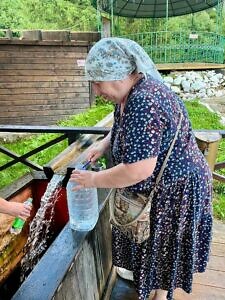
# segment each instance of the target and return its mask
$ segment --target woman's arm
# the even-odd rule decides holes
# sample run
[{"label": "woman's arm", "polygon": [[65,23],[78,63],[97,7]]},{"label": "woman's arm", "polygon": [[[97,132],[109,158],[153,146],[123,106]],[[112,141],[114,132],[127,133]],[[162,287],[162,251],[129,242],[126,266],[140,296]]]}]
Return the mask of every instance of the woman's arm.
[{"label": "woman's arm", "polygon": [[116,166],[106,170],[98,172],[86,171],[81,171],[75,170],[72,174],[70,180],[79,184],[73,189],[76,190],[86,187],[112,188],[121,188],[130,186],[148,178],[153,172],[157,161],[157,157],[155,157],[135,162],[136,163],[126,164],[122,163]]},{"label": "woman's arm", "polygon": [[91,148],[87,156],[89,161],[94,162],[106,152],[109,148],[110,147],[111,131],[110,131],[104,139],[99,142],[95,143]]}]

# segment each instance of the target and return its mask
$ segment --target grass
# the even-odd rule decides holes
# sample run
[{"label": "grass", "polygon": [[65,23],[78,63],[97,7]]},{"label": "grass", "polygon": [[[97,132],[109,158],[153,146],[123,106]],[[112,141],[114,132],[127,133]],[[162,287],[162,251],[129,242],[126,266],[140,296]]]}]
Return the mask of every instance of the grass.
[{"label": "grass", "polygon": [[[185,105],[188,111],[191,122],[194,129],[225,129],[225,126],[221,125],[219,116],[216,114],[211,112],[197,101],[186,101]],[[76,115],[66,120],[60,121],[57,125],[64,126],[92,126],[102,119],[113,110],[113,105],[99,101],[97,106],[94,106],[82,114]],[[22,139],[13,143],[3,143],[3,146],[21,155],[39,146],[56,137],[56,134],[40,134],[32,137]],[[225,184],[219,183],[218,181],[214,181],[214,203],[213,201],[214,216],[222,220],[225,220]],[[63,141],[58,144],[40,152],[29,159],[38,164],[43,165],[50,161],[67,147],[67,141]],[[19,163],[4,171],[1,171],[0,189],[6,186],[29,171],[29,168]],[[225,161],[225,138],[220,143],[217,158],[217,162]],[[0,153],[0,166],[11,160],[7,156]],[[221,173],[225,174],[225,170],[221,171]]]},{"label": "grass", "polygon": [[[202,105],[197,101],[193,101],[189,102],[185,102],[185,105],[188,111],[189,117],[191,121],[193,129],[221,129],[225,130],[225,126],[221,124],[220,119],[220,117],[215,113],[210,112],[207,108]],[[225,161],[225,139],[222,139],[219,144],[219,146],[217,156],[217,162],[220,162]],[[225,175],[225,170],[221,170],[221,173]]]},{"label": "grass", "polygon": [[[92,126],[101,120],[108,114],[113,110],[113,105],[106,103],[108,104],[102,105],[94,106],[85,112],[74,116],[66,120],[61,121],[57,124],[60,126]],[[57,134],[39,134],[28,138],[24,138],[12,143],[1,143],[4,147],[20,155],[22,155],[58,136]],[[44,150],[30,157],[29,160],[38,164],[42,166],[51,160],[61,152],[67,147],[67,141],[65,140]],[[22,176],[27,173],[30,169],[22,164],[18,163],[13,166],[1,172],[0,189],[6,186]],[[11,160],[8,156],[0,153],[0,167]]]},{"label": "grass", "polygon": [[[215,113],[210,112],[207,108],[202,105],[197,101],[189,101],[184,103],[188,111],[189,116],[191,120],[192,125],[194,129],[225,129],[225,126],[220,123],[220,117]],[[225,221],[225,184],[214,180],[213,187],[214,195],[213,208],[214,216],[219,219]],[[217,162],[221,162],[225,161],[225,139],[222,139],[219,144],[217,156]],[[221,169],[219,173],[225,175],[225,169]]]},{"label": "grass", "polygon": [[186,107],[192,124],[193,129],[225,129],[225,125],[224,127],[220,122],[220,117],[215,113],[210,112],[206,107],[199,103],[199,101],[195,100],[191,101],[186,101],[185,104]]},{"label": "grass", "polygon": [[214,188],[214,192],[213,207],[214,216],[218,219],[225,221],[225,184],[219,183],[218,181],[214,181],[214,185],[213,183]]}]

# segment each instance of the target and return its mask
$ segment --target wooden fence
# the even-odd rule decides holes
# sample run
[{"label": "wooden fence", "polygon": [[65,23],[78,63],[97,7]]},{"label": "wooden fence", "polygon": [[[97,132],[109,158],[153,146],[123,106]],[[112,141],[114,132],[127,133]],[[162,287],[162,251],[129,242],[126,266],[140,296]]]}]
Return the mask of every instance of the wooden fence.
[{"label": "wooden fence", "polygon": [[7,31],[8,37],[0,38],[0,124],[4,124],[45,125],[54,124],[59,120],[80,112],[90,106],[92,97],[89,84],[84,77],[84,61],[91,45],[100,38],[98,33],[82,33],[62,31],[36,31],[23,32],[22,38],[12,38]]}]

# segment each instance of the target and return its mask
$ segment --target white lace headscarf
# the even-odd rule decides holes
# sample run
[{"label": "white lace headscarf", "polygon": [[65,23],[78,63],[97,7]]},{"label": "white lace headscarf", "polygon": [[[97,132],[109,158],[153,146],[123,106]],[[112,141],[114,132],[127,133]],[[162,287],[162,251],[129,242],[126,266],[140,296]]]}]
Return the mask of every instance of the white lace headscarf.
[{"label": "white lace headscarf", "polygon": [[87,80],[94,81],[107,81],[122,80],[124,79],[135,70],[139,73],[143,73],[145,77],[148,73],[154,78],[160,81],[164,81],[163,80],[160,74],[157,70],[153,62],[145,51],[140,45],[133,41],[128,39],[112,37],[110,38],[104,38],[97,42],[91,49],[87,56],[85,64],[85,71]]}]

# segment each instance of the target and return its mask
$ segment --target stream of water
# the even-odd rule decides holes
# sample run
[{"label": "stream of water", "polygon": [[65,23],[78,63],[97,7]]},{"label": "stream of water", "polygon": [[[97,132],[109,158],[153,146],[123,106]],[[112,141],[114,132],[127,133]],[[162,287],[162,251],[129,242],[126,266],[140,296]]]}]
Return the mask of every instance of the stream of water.
[{"label": "stream of water", "polygon": [[37,212],[34,218],[30,224],[30,229],[28,239],[26,245],[25,244],[26,253],[21,262],[22,271],[21,274],[21,281],[23,281],[28,274],[34,267],[38,261],[41,255],[46,249],[48,245],[48,241],[51,236],[50,230],[54,215],[54,207],[59,197],[61,184],[63,179],[65,175],[61,175],[55,174],[52,178],[48,185],[44,194],[41,199],[40,203],[40,207]]}]

